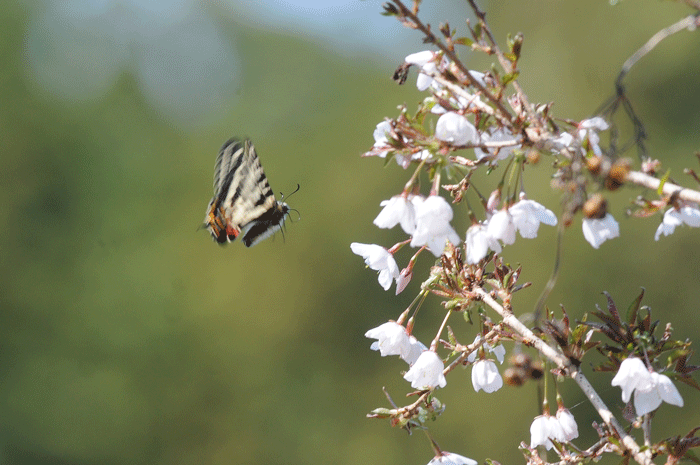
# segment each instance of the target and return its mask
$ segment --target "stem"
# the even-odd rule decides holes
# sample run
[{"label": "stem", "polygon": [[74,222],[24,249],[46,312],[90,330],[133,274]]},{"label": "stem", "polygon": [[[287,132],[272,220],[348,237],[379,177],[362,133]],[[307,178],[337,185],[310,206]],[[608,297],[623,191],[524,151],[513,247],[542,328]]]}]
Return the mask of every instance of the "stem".
[{"label": "stem", "polygon": [[441,334],[452,312],[451,310],[448,310],[444,319],[440,327],[436,336],[432,342],[429,350],[436,351],[438,342]]}]

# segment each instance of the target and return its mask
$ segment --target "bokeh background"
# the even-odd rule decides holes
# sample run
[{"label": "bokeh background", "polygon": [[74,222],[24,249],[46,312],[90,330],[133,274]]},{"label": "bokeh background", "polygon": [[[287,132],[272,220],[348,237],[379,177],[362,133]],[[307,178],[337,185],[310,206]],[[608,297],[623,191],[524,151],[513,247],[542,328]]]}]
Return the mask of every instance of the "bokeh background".
[{"label": "bokeh background", "polygon": [[[363,464],[425,464],[433,455],[422,432],[410,436],[380,420],[365,419],[367,411],[387,404],[382,385],[400,402],[411,387],[401,378],[404,362],[372,353],[363,332],[399,315],[413,298],[430,260],[423,255],[414,281],[399,297],[384,291],[348,245],[354,241],[391,245],[402,238],[400,230],[379,230],[371,224],[381,201],[399,192],[409,175],[396,165],[358,156],[371,146],[374,126],[404,102],[411,110],[422,97],[411,78],[400,88],[390,78],[406,54],[425,49],[419,35],[380,15],[380,1],[324,1],[70,0],[5,0],[0,11],[0,194],[0,464]],[[586,118],[610,95],[621,63],[658,30],[691,13],[681,4],[645,0],[571,2],[538,0],[484,4],[497,39],[519,31],[524,34],[521,84],[534,102],[553,102],[557,117]],[[682,226],[672,237],[652,240],[661,216],[643,220],[625,217],[625,210],[641,189],[624,189],[611,196],[611,210],[620,222],[622,236],[594,251],[582,238],[579,219],[566,234],[561,277],[547,305],[563,304],[574,319],[604,304],[604,289],[625,309],[644,285],[654,318],[673,322],[676,337],[698,339],[700,301],[698,231]],[[682,167],[698,167],[693,153],[700,148],[700,35],[685,31],[667,40],[627,76],[629,94],[649,133],[648,149],[682,182]],[[274,190],[288,192],[302,185],[289,203],[300,212],[284,233],[249,250],[237,243],[220,248],[199,228],[210,196],[213,166],[220,144],[233,135],[252,137]],[[473,393],[469,369],[453,373],[438,395],[448,409],[431,431],[441,447],[483,462],[488,456],[507,464],[522,461],[516,444],[529,440],[529,424],[538,411],[535,385],[503,389],[494,394]],[[503,253],[510,264],[524,263],[522,280],[534,283],[514,301],[518,313],[530,313],[553,265],[554,228],[543,227],[537,240],[520,240]],[[686,408],[664,407],[656,415],[654,439],[684,433],[700,422],[696,392],[680,384]],[[445,19],[465,35],[466,2],[430,0],[422,5],[423,17],[435,26]],[[565,400],[579,422],[581,448],[597,438],[590,424],[599,419],[576,388],[564,384]],[[548,190],[549,159],[525,173],[529,196],[558,212],[559,193]],[[428,343],[442,318],[437,299],[426,300],[415,334]],[[609,387],[609,376],[589,375],[613,410],[622,408],[619,389]],[[455,317],[452,325],[467,343],[478,329]],[[486,69],[492,60],[464,51],[465,61],[475,69]],[[465,206],[456,206],[455,226],[462,236],[468,224]],[[500,171],[481,181],[482,192],[495,187]],[[403,250],[397,258],[404,265],[411,253]]]}]

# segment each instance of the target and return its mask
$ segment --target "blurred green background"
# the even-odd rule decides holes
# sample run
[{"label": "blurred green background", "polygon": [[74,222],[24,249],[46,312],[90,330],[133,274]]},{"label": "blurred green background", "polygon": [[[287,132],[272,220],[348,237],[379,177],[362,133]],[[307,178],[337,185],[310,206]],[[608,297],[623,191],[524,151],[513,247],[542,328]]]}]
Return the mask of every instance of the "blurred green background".
[{"label": "blurred green background", "polygon": [[[411,301],[430,262],[424,254],[413,282],[399,298],[383,290],[348,245],[354,241],[390,246],[403,238],[399,230],[379,230],[371,224],[382,200],[398,193],[410,175],[392,163],[358,157],[372,145],[374,126],[405,102],[411,111],[423,96],[414,88],[415,74],[400,88],[390,78],[407,53],[425,49],[420,36],[379,15],[380,2],[362,2],[362,19],[336,10],[331,28],[312,11],[294,23],[275,13],[283,5],[180,2],[149,2],[150,11],[135,13],[138,2],[94,1],[56,3],[7,0],[0,10],[0,145],[2,151],[0,229],[0,464],[309,464],[425,464],[432,456],[427,439],[419,431],[411,437],[383,421],[364,418],[372,408],[388,405],[380,389],[385,385],[399,404],[410,387],[401,377],[403,362],[371,352],[363,332],[399,315]],[[680,4],[656,1],[574,2],[542,1],[485,4],[496,38],[520,31],[524,34],[521,84],[534,102],[553,102],[557,117],[587,118],[610,93],[621,63],[658,30],[690,13]],[[642,190],[625,188],[609,199],[623,235],[594,251],[582,238],[579,219],[566,234],[561,276],[548,306],[563,304],[574,319],[606,302],[600,292],[607,290],[624,309],[644,285],[655,318],[674,323],[676,337],[697,339],[700,301],[698,231],[681,226],[672,237],[652,240],[661,216],[643,220],[624,217],[625,209]],[[682,167],[696,167],[700,121],[700,35],[684,31],[666,41],[627,76],[629,95],[649,133],[649,150],[683,183]],[[220,145],[232,135],[252,137],[275,192],[302,188],[289,202],[300,212],[284,233],[249,250],[237,243],[221,248],[199,227],[210,197],[214,161]],[[529,442],[529,424],[537,413],[536,387],[505,388],[494,394],[473,393],[469,369],[452,374],[438,395],[448,409],[431,431],[442,448],[482,461],[489,456],[504,463],[520,463],[519,441]],[[520,313],[530,312],[553,266],[554,228],[542,227],[537,240],[519,240],[503,252],[507,262],[525,264],[521,280],[534,283],[513,302]],[[687,408],[665,407],[656,412],[654,439],[685,433],[700,422],[696,392],[680,384]],[[578,420],[581,437],[575,443],[585,449],[598,438],[589,424],[599,419],[570,381],[564,385],[565,400]],[[525,173],[529,196],[558,212],[559,193],[548,191],[549,159]],[[445,19],[465,35],[466,3],[426,1],[423,8],[433,25]],[[437,298],[426,300],[415,334],[428,343],[442,318]],[[614,411],[621,409],[620,390],[609,386],[609,376],[589,375]],[[478,331],[455,317],[451,322],[465,343]],[[462,236],[468,224],[465,206],[456,206],[455,226]],[[475,69],[485,69],[491,61],[465,52],[466,61]],[[500,170],[480,185],[485,192],[500,179]],[[403,250],[397,257],[403,267],[412,253]],[[185,10],[188,19],[162,25]]]}]

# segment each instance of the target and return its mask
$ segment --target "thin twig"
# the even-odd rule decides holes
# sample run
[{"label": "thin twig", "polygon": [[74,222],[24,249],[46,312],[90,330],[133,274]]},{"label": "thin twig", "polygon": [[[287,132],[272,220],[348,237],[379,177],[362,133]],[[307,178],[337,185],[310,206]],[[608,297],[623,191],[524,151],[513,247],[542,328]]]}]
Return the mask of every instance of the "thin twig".
[{"label": "thin twig", "polygon": [[624,63],[615,83],[619,94],[622,87],[622,81],[626,75],[637,62],[657,46],[663,40],[676,33],[689,28],[700,26],[700,13],[687,17],[659,31],[655,34],[639,49],[629,58]]},{"label": "thin twig", "polygon": [[408,17],[415,26],[415,28],[421,31],[425,35],[429,42],[434,44],[441,49],[467,78],[470,84],[483,94],[498,110],[503,118],[511,121],[513,117],[507,109],[503,105],[501,101],[485,88],[472,76],[470,71],[465,66],[453,51],[433,34],[429,27],[422,23],[418,17],[399,0],[392,0],[395,5],[400,9],[401,15]]},{"label": "thin twig", "polygon": [[[480,20],[482,25],[482,29],[486,34],[493,50],[506,73],[513,73],[515,70],[512,65],[511,61],[506,58],[492,34],[485,19],[485,13],[481,11],[474,0],[468,0],[471,7],[474,12]],[[532,119],[536,119],[536,114],[532,105],[516,79],[514,79],[511,83],[529,115]]]}]

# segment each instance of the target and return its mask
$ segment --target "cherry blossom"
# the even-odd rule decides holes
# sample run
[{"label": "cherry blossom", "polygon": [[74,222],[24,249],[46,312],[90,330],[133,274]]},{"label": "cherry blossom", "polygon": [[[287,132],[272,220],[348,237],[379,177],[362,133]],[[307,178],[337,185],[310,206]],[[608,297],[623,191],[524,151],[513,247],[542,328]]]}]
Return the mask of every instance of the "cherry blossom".
[{"label": "cherry blossom", "polygon": [[509,245],[514,243],[516,238],[516,230],[512,215],[510,214],[508,210],[500,210],[493,215],[489,220],[487,226],[487,231],[490,236],[501,241],[505,244]]},{"label": "cherry blossom", "polygon": [[431,51],[423,51],[407,55],[404,61],[409,64],[419,67],[421,70],[427,72],[420,72],[416,83],[418,90],[423,91],[430,87],[439,88],[439,87],[432,77],[431,77],[426,73],[437,72],[437,67],[435,60],[437,56],[437,52]]},{"label": "cherry blossom", "polygon": [[629,357],[622,362],[618,371],[610,384],[621,387],[623,402],[629,402],[632,392],[634,392],[634,404],[637,415],[640,416],[653,411],[657,409],[663,401],[680,407],[684,405],[683,399],[675,386],[667,376],[654,372],[650,372],[641,359],[636,357]]},{"label": "cherry blossom", "polygon": [[484,359],[476,361],[473,365],[471,378],[473,386],[477,393],[481,388],[487,393],[495,392],[503,386],[503,380],[494,361]]},{"label": "cherry blossom", "polygon": [[416,217],[415,206],[411,199],[416,196],[411,195],[407,196],[399,195],[391,198],[392,199],[381,201],[380,206],[384,207],[377,217],[375,218],[374,223],[377,227],[388,229],[392,228],[400,223],[402,228],[408,235],[413,234],[416,228]]},{"label": "cherry blossom", "polygon": [[[486,150],[479,148],[473,149],[478,160],[485,158],[491,159],[494,161],[507,159],[514,149],[520,147],[520,144],[506,147],[502,147],[498,149],[494,148],[490,148]],[[485,132],[481,134],[481,142],[498,142],[511,141],[516,139],[515,135],[503,128],[496,128],[487,133]]]},{"label": "cherry blossom", "polygon": [[605,217],[601,219],[593,218],[584,218],[582,226],[584,237],[595,249],[598,249],[602,243],[609,239],[611,239],[619,236],[619,224],[608,212]]},{"label": "cherry blossom", "polygon": [[376,127],[373,133],[373,138],[375,139],[374,148],[382,148],[386,147],[386,149],[379,153],[378,156],[384,159],[391,148],[388,140],[387,133],[391,133],[393,129],[391,123],[388,121],[382,121],[376,125]]},{"label": "cherry blossom", "polygon": [[456,454],[447,452],[443,452],[441,456],[435,457],[427,464],[430,465],[476,465],[479,463],[472,459]]},{"label": "cherry blossom", "polygon": [[557,440],[561,442],[569,442],[574,439],[578,437],[578,428],[574,417],[569,410],[561,406],[556,413],[556,419],[559,423],[561,430],[561,434]]},{"label": "cherry blossom", "polygon": [[543,444],[548,451],[554,446],[550,438],[557,427],[556,423],[556,419],[548,415],[540,415],[534,419],[530,427],[531,440],[530,447],[534,448]]},{"label": "cherry blossom", "polygon": [[[505,348],[501,343],[494,347],[487,342],[484,342],[483,349],[495,355],[500,364],[502,364],[504,360],[506,352]],[[477,353],[479,351],[473,351],[468,355],[467,360],[468,362],[473,363],[475,362]],[[477,334],[475,338],[474,343],[478,343],[482,338],[481,334]]]},{"label": "cherry blossom", "polygon": [[436,387],[446,387],[446,380],[443,374],[444,365],[442,361],[434,351],[427,350],[422,352],[410,369],[404,376],[405,380],[409,381],[414,389],[432,389]]},{"label": "cherry blossom", "polygon": [[448,112],[440,116],[436,124],[435,133],[435,137],[456,146],[461,146],[470,143],[477,143],[478,139],[478,134],[476,128],[463,116],[454,112]]},{"label": "cherry blossom", "polygon": [[662,222],[657,229],[655,235],[655,240],[658,241],[661,235],[668,236],[674,232],[676,227],[685,224],[692,227],[700,227],[700,210],[695,207],[686,205],[679,208],[680,209],[671,208],[665,212]]},{"label": "cherry blossom", "polygon": [[435,256],[439,257],[444,249],[446,241],[450,242],[454,245],[458,245],[461,241],[459,236],[452,227],[450,223],[453,217],[453,212],[451,207],[443,197],[435,195],[431,195],[423,201],[415,204],[416,214],[416,227],[410,245],[413,247],[418,247],[426,245]]},{"label": "cherry blossom", "polygon": [[423,351],[428,350],[425,346],[413,336],[408,335],[405,327],[395,322],[390,321],[375,328],[368,330],[365,334],[366,338],[377,339],[370,347],[371,350],[378,350],[382,356],[394,355],[398,355],[411,366],[414,363]]},{"label": "cherry blossom", "polygon": [[530,447],[536,447],[542,445],[549,451],[553,446],[552,440],[562,443],[570,442],[578,436],[578,428],[574,418],[568,409],[562,407],[557,412],[556,417],[553,417],[548,414],[538,416],[533,421],[530,428],[531,438]]},{"label": "cherry blossom", "polygon": [[509,208],[508,211],[512,217],[513,224],[515,228],[523,238],[531,239],[536,238],[540,223],[552,226],[557,226],[557,217],[552,211],[535,201],[526,199],[522,199]]},{"label": "cherry blossom", "polygon": [[351,249],[354,253],[363,257],[367,266],[374,270],[379,271],[378,281],[384,290],[388,290],[394,279],[398,278],[399,274],[399,269],[392,254],[387,251],[384,247],[378,245],[358,243],[355,242],[351,244]]},{"label": "cherry blossom", "polygon": [[489,234],[488,229],[488,224],[481,223],[477,223],[468,228],[466,235],[467,259],[467,263],[472,264],[476,264],[488,254],[488,250],[490,249],[498,253],[502,250],[498,240]]},{"label": "cherry blossom", "polygon": [[609,127],[608,123],[601,117],[596,117],[581,121],[578,126],[578,136],[579,140],[584,141],[587,139],[593,152],[594,152],[597,157],[602,155],[602,151],[599,146],[600,139],[597,132],[607,130]]}]

